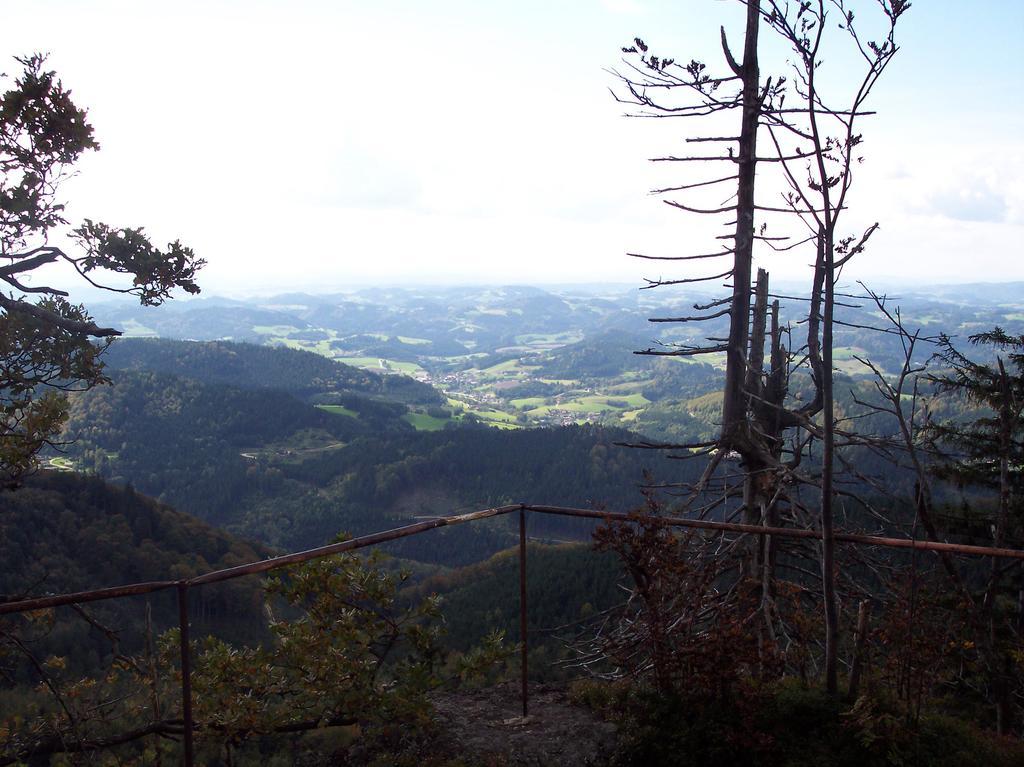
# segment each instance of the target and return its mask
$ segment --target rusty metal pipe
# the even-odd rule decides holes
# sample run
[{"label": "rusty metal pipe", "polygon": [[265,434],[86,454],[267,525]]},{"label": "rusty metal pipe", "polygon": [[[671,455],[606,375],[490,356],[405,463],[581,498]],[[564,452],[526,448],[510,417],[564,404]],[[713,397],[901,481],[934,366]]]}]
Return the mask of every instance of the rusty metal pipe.
[{"label": "rusty metal pipe", "polygon": [[[355,538],[342,542],[211,572],[186,581],[190,587],[228,580],[245,575],[256,574],[342,552],[354,550],[414,535],[434,529],[510,513],[521,509],[521,505],[517,504],[483,510],[465,514],[442,517]],[[134,595],[145,594],[176,587],[180,581],[153,581],[79,592],[0,603],[0,615],[55,607]]]},{"label": "rusty metal pipe", "polygon": [[189,624],[188,593],[189,585],[183,581],[177,584],[177,588],[179,612],[179,639],[180,643],[182,700],[183,740],[183,760],[185,767],[193,767],[194,763],[193,736],[193,721],[191,683],[190,643]]},{"label": "rusty metal pipe", "polygon": [[[716,522],[675,517],[657,517],[646,515],[552,506],[525,504],[525,510],[556,515],[578,517],[609,521],[634,522],[649,522],[662,525],[714,531],[822,540],[822,532],[814,530],[772,527],[736,523]],[[885,547],[948,552],[952,553],[1024,560],[1024,550],[876,536],[836,532],[832,537],[837,541]]]},{"label": "rusty metal pipe", "polygon": [[520,614],[521,664],[521,687],[522,715],[524,719],[528,716],[528,640],[527,617],[527,580],[526,565],[527,561],[526,538],[526,512],[524,508],[520,508],[519,515],[519,580]]},{"label": "rusty metal pipe", "polygon": [[[541,513],[609,521],[640,522],[648,521],[669,526],[790,538],[822,539],[819,531],[678,518],[643,515],[544,505],[516,504],[465,514],[438,518],[348,540],[343,542],[212,572],[187,581],[188,585],[202,585],[265,572],[329,555],[358,549],[444,527],[524,510]],[[176,587],[178,581],[153,581],[79,592],[0,603],[0,615],[149,593]],[[1024,550],[836,532],[833,537],[836,541],[885,547],[950,552],[948,553],[1024,560]]]}]

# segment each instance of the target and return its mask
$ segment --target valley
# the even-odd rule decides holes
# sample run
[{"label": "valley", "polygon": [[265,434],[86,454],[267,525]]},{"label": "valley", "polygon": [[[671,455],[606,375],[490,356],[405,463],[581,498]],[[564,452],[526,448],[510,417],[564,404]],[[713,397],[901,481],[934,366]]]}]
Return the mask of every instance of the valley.
[{"label": "valley", "polygon": [[[680,495],[697,484],[705,464],[687,449],[641,450],[626,445],[647,442],[694,443],[714,438],[721,416],[722,360],[637,354],[635,350],[670,351],[725,330],[668,324],[652,328],[646,317],[682,315],[687,307],[625,293],[620,302],[592,295],[516,288],[390,291],[382,295],[302,296],[243,302],[212,299],[149,310],[102,307],[102,320],[146,333],[117,340],[104,355],[109,384],[72,394],[60,451],[44,455],[49,467],[4,509],[13,546],[66,574],[59,582],[39,568],[11,569],[3,579],[7,590],[33,591],[39,578],[58,589],[123,580],[122,573],[186,575],[444,516],[521,502],[611,510],[674,509]],[[478,524],[446,527],[381,545],[378,566],[401,582],[400,603],[435,605],[446,632],[441,643],[454,663],[478,653],[498,631],[511,643],[519,640],[517,526],[511,514]],[[529,676],[536,682],[561,683],[573,677],[573,651],[559,627],[588,626],[623,607],[624,560],[607,548],[594,551],[594,521],[531,514],[528,529]],[[860,359],[890,373],[904,361],[898,339],[867,328],[881,319],[862,307],[848,307],[837,336],[836,417],[878,437],[892,436],[893,423],[864,407],[878,394]],[[255,591],[256,581],[202,592],[195,630],[244,644],[265,642],[275,623],[262,620],[270,602]],[[994,297],[965,304],[929,296],[908,299],[903,319],[917,318],[928,335],[949,328],[961,337],[992,323],[1020,333],[1024,305]],[[843,491],[910,495],[914,478],[882,456],[851,450]],[[67,657],[70,669],[95,665],[104,641],[76,621],[62,618],[42,648]],[[104,609],[97,616],[126,628],[125,647],[142,650],[149,619],[137,605]],[[857,502],[844,511],[842,528],[877,530],[878,522]],[[734,519],[741,496],[727,493],[714,500],[713,519]],[[173,626],[174,604],[155,599],[152,620],[159,629]],[[972,417],[952,401],[936,399],[930,405],[937,418]],[[49,509],[45,529],[24,525],[35,503]],[[793,400],[808,396],[806,374],[789,380]],[[937,503],[956,502],[956,490],[936,488]],[[927,362],[933,347],[925,340],[914,361]],[[812,472],[819,457],[811,448],[804,463]],[[734,473],[736,462],[728,457],[720,474]],[[529,296],[532,313],[514,311]],[[907,536],[898,524],[881,532]],[[789,332],[794,351],[800,330]]]},{"label": "valley", "polygon": [[[202,299],[151,310],[119,304],[100,305],[98,319],[130,329],[104,356],[112,384],[73,396],[63,452],[47,456],[52,469],[90,472],[140,491],[244,538],[287,550],[319,545],[342,531],[358,535],[415,518],[521,501],[625,510],[643,503],[642,487],[666,481],[686,482],[696,462],[674,461],[663,452],[631,450],[620,445],[642,441],[693,443],[713,438],[720,418],[722,370],[718,360],[636,354],[636,350],[670,351],[723,328],[649,323],[648,318],[684,314],[683,300],[659,302],[646,291],[590,288],[552,289],[511,287],[363,291],[331,296],[296,294],[249,301]],[[838,405],[845,417],[863,418],[861,403],[873,397],[873,385],[858,357],[891,371],[903,360],[898,338],[865,329],[880,319],[865,301],[847,308],[837,337]],[[902,298],[904,322],[920,321],[925,333],[969,333],[979,326],[1003,323],[1013,332],[1024,307],[997,293],[987,301],[966,290],[970,304],[920,292]],[[514,539],[500,524],[485,534],[460,529],[441,547],[402,543],[401,555],[445,566],[466,564],[494,554]],[[585,540],[591,527],[548,519],[536,533],[540,540]],[[790,384],[796,398],[807,383],[797,376]],[[889,471],[864,455],[864,467]],[[922,342],[918,356],[925,361],[932,347]],[[793,327],[790,342],[797,350],[799,327]],[[686,302],[708,300],[687,292]],[[142,327],[148,337],[130,337]]]},{"label": "valley", "polygon": [[[716,297],[706,291],[644,291],[626,285],[552,287],[374,288],[329,295],[291,294],[242,300],[212,298],[176,303],[157,312],[128,304],[98,304],[97,319],[125,328],[127,338],[154,337],[203,341],[225,340],[307,351],[394,381],[413,379],[442,393],[438,401],[411,403],[404,419],[417,430],[433,431],[470,422],[501,429],[593,424],[625,428],[659,440],[702,439],[714,431],[724,355],[662,356],[726,332],[727,316],[705,323],[653,323],[651,319],[685,316]],[[899,307],[906,326],[922,331],[918,355],[923,362],[932,352],[927,340],[944,333],[957,338],[997,324],[1011,331],[1024,326],[1024,293],[1009,285],[997,289],[922,287],[897,292],[886,305]],[[855,380],[869,376],[864,358],[892,373],[902,362],[899,339],[887,333],[885,317],[868,297],[839,306],[835,359],[837,371]],[[789,345],[794,353],[802,346],[799,324],[790,328]],[[781,295],[800,295],[797,287],[782,285]],[[782,322],[787,322],[787,299],[780,298]]]},{"label": "valley", "polygon": [[[339,533],[364,534],[419,518],[520,501],[599,508],[630,508],[640,504],[646,474],[678,473],[664,456],[617,446],[635,437],[618,427],[576,423],[558,429],[488,428],[488,422],[465,409],[460,412],[437,390],[401,375],[376,375],[303,350],[220,341],[196,342],[126,338],[110,348],[107,361],[111,384],[73,395],[62,454],[48,456],[56,467],[92,474],[135,489],[237,535],[281,549],[294,550],[323,544]],[[490,556],[515,540],[509,527],[499,524],[485,528],[461,528],[440,533],[441,544],[408,540],[394,548],[400,556],[445,566],[466,564]],[[556,519],[541,521],[533,532],[539,540],[581,540],[587,538],[592,525]]]},{"label": "valley", "polygon": [[1022,217],[1015,116],[1020,12],[980,13],[962,2],[912,12],[909,0],[663,4],[610,0],[588,4],[384,3],[21,4],[5,25],[14,46],[0,75],[0,391],[0,765],[447,767],[747,767],[1024,764],[1024,272],[1013,255]]}]

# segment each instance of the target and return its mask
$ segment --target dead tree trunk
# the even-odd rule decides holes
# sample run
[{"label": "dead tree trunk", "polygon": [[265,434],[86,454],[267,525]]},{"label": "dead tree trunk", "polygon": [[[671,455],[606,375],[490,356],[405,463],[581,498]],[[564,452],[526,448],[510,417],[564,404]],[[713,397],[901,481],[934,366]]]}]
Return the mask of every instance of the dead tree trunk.
[{"label": "dead tree trunk", "polygon": [[737,64],[730,53],[724,31],[722,35],[723,48],[732,70],[742,81],[742,112],[738,151],[738,173],[734,249],[733,282],[721,435],[720,450],[741,449],[746,440],[741,434],[745,433],[747,409],[745,386],[748,368],[747,359],[750,313],[751,272],[753,259],[757,134],[762,112],[757,51],[760,16],[759,2],[747,2],[747,11],[743,63]]},{"label": "dead tree trunk", "polygon": [[[727,354],[721,427],[715,442],[662,446],[713,456],[698,483],[687,486],[693,500],[703,495],[725,455],[737,453],[743,465],[743,520],[754,525],[777,521],[776,503],[806,512],[798,497],[786,493],[787,482],[818,483],[821,493],[819,523],[824,534],[821,555],[822,594],[826,628],[826,686],[836,691],[838,620],[833,532],[835,421],[832,381],[832,346],[836,273],[862,249],[874,226],[858,240],[836,234],[862,140],[853,127],[869,93],[896,50],[892,29],[909,4],[880,0],[887,27],[880,42],[863,39],[842,4],[818,0],[790,4],[775,0],[740,0],[746,8],[742,62],[736,62],[722,29],[722,48],[732,76],[712,79],[698,60],[685,65],[650,53],[640,38],[623,52],[639,54],[640,64],[629,64],[638,77],[622,77],[633,105],[647,116],[672,117],[708,116],[730,109],[741,109],[739,135],[690,138],[686,141],[725,142],[735,145],[718,156],[659,157],[659,162],[728,162],[736,174],[665,188],[657,192],[683,192],[736,181],[735,203],[716,206],[666,200],[669,205],[694,214],[734,214],[729,233],[718,237],[732,244],[719,252],[694,255],[637,257],[677,261],[731,257],[732,267],[707,276],[668,280],[648,280],[647,288],[732,278],[731,296],[694,307],[703,315],[658,319],[654,322],[694,322],[729,316],[728,338],[708,338],[712,345],[687,343],[638,353],[661,355]],[[772,331],[768,339],[768,275],[760,270],[752,301],[753,248],[756,241],[788,240],[755,229],[755,216],[788,214],[806,226],[805,238],[776,250],[788,250],[811,242],[817,247],[807,325],[806,363],[815,387],[812,399],[790,411],[785,403],[790,356],[782,347],[777,304],[772,307]],[[827,17],[833,13],[850,38],[868,66],[845,107],[829,106],[816,84]],[[759,29],[762,22],[792,48],[794,77],[770,77],[760,83]],[[771,599],[774,553],[769,539],[744,548],[743,576],[760,583],[764,605]],[[782,194],[783,208],[754,199],[758,160],[771,161],[790,190]],[[823,448],[820,482],[814,470],[796,479],[809,445],[819,440]],[[783,432],[799,428],[805,436],[794,441],[791,460],[783,460]],[[758,130],[764,127],[774,147],[773,157],[758,158]],[[678,86],[696,97],[696,103],[678,104],[665,96]],[[765,373],[765,344],[771,341],[771,369]],[[739,89],[723,96],[720,85],[738,82]],[[813,422],[820,411],[824,424]]]},{"label": "dead tree trunk", "polygon": [[833,478],[834,474],[835,430],[833,377],[834,265],[831,236],[826,232],[825,237],[829,239],[824,243],[825,281],[825,293],[822,338],[822,352],[823,374],[822,382],[823,445],[821,491],[822,565],[822,583],[825,624],[825,678],[827,692],[834,694],[838,688],[838,612],[835,583],[834,500]]},{"label": "dead tree trunk", "polygon": [[[768,275],[764,269],[758,269],[747,360],[747,368],[743,391],[745,413],[753,413],[760,403],[764,389],[762,376],[767,319]],[[773,469],[755,454],[744,459],[745,476],[744,482],[743,521],[748,524],[764,524],[770,501],[770,480],[766,475]],[[763,543],[759,538],[753,538],[748,541],[746,572],[750,579],[758,578],[761,572]],[[744,428],[749,431],[757,429],[760,424],[753,424],[745,418]],[[756,435],[749,434],[747,439]]]}]

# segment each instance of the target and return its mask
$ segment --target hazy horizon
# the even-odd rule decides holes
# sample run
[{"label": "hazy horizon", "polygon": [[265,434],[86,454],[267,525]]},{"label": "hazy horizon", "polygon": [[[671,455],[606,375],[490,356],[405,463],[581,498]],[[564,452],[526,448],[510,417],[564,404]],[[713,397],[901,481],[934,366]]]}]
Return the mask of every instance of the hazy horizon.
[{"label": "hazy horizon", "polygon": [[[293,294],[315,297],[364,293],[368,291],[386,291],[390,290],[436,292],[459,290],[514,289],[519,288],[538,289],[554,293],[575,291],[627,293],[633,291],[642,291],[650,297],[672,301],[688,295],[704,295],[723,292],[727,289],[719,284],[660,288],[646,291],[641,282],[615,281],[542,282],[477,280],[473,281],[398,282],[354,282],[343,285],[320,285],[268,286],[232,291],[203,290],[199,295],[178,295],[174,301],[181,304],[214,300],[255,301]],[[942,281],[914,284],[905,279],[863,281],[873,292],[890,294],[894,300],[901,294],[923,296],[954,288],[993,289],[994,293],[1021,288],[1021,300],[1024,301],[1024,281]],[[135,298],[90,287],[76,292],[72,299],[92,304],[115,303],[138,304]],[[776,291],[809,290],[809,281],[779,280],[772,285]],[[840,283],[841,290],[861,290],[861,285]],[[150,307],[156,312],[161,307]]]},{"label": "hazy horizon", "polygon": [[[706,251],[717,230],[652,198],[647,190],[678,178],[678,168],[661,168],[647,158],[681,152],[684,137],[703,131],[699,123],[628,119],[610,94],[623,45],[640,35],[659,51],[721,67],[719,24],[738,37],[739,3],[654,0],[579,0],[554,6],[529,0],[511,6],[444,0],[426,6],[406,0],[373,4],[311,0],[285,4],[187,1],[166,6],[111,0],[44,0],[8,8],[0,43],[8,74],[17,72],[11,57],[40,49],[89,115],[103,149],[86,157],[65,189],[72,221],[88,216],[116,225],[144,225],[159,242],[179,238],[210,263],[199,277],[206,294],[372,283],[567,283],[578,279],[623,282],[694,276],[691,267],[627,258],[627,251],[678,256]],[[999,1],[979,8],[945,0],[914,4],[898,30],[899,51],[867,105],[879,114],[864,121],[866,163],[860,166],[845,230],[857,233],[876,220],[882,226],[843,277],[885,283],[974,281],[980,273],[1024,281],[1024,259],[1013,258],[1024,235],[1024,110],[1018,97],[1024,67],[1016,48],[1024,29],[1024,4]],[[757,257],[780,280],[807,272],[807,252]],[[839,46],[828,51],[825,73],[837,84],[852,71],[850,53]],[[761,65],[764,73],[785,67],[769,45]],[[860,15],[866,24],[876,9],[870,2]],[[75,281],[60,273],[52,278],[67,288]]]}]

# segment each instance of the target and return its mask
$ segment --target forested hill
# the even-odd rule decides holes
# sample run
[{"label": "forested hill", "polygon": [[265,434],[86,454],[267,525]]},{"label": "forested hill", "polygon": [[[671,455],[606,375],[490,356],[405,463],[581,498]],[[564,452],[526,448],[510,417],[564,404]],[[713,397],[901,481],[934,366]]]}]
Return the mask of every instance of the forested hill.
[{"label": "forested hill", "polygon": [[199,342],[136,338],[117,340],[103,356],[108,368],[152,371],[188,377],[207,383],[227,384],[243,388],[267,388],[285,391],[304,398],[323,393],[362,395],[412,403],[431,404],[444,402],[442,396],[430,386],[403,375],[378,375],[304,350],[222,341]]},{"label": "forested hill", "polygon": [[[128,484],[179,509],[248,538],[288,550],[322,544],[340,532],[364,533],[407,522],[413,517],[450,514],[481,507],[519,501],[622,509],[643,503],[639,487],[648,468],[654,477],[680,479],[691,463],[670,461],[661,454],[619,447],[615,443],[636,438],[623,430],[583,427],[510,431],[468,427],[417,433],[399,419],[371,411],[349,414],[325,412],[276,391],[249,391],[149,372],[118,372],[112,385],[75,395],[66,438],[72,440],[64,456],[75,468]],[[408,542],[400,552],[407,556],[451,565],[487,557],[510,542],[502,525],[489,525],[486,530],[460,532],[443,542]],[[553,519],[540,524],[538,534],[556,538],[580,535]]]},{"label": "forested hill", "polygon": [[[621,603],[626,595],[620,585],[624,573],[621,561],[611,552],[598,552],[586,543],[550,545],[530,543],[528,550],[527,600],[531,651],[546,645],[545,655],[561,643],[550,631],[553,627],[570,624]],[[411,587],[407,596],[416,599],[439,593],[443,597],[441,605],[447,628],[446,643],[451,647],[464,651],[479,643],[489,631],[501,629],[512,643],[519,641],[518,550],[512,547],[486,560],[467,567],[437,572]],[[530,666],[534,669],[550,664],[552,658],[531,658]]]},{"label": "forested hill", "polygon": [[538,366],[536,374],[551,379],[577,379],[589,383],[597,379],[612,379],[630,375],[652,379],[642,389],[644,396],[651,400],[660,399],[667,394],[676,397],[701,395],[721,388],[722,371],[706,363],[692,361],[682,362],[678,359],[636,354],[635,350],[649,348],[653,345],[650,338],[639,333],[631,333],[619,330],[608,330],[582,340],[537,355],[535,362]]},{"label": "forested hill", "polygon": [[8,597],[72,591],[143,581],[187,578],[219,568],[254,561],[268,555],[267,548],[245,542],[192,517],[135,492],[131,487],[119,487],[95,478],[69,473],[43,472],[29,479],[24,487],[0,493],[0,593]]},{"label": "forested hill", "polygon": [[[637,349],[666,353],[728,335],[728,316],[717,316],[706,323],[648,322],[648,318],[686,317],[717,299],[692,285],[681,291],[649,291],[597,285],[548,289],[482,286],[454,288],[372,289],[341,295],[292,294],[242,301],[199,299],[154,309],[119,303],[95,306],[97,321],[124,329],[126,335],[209,339],[205,344],[122,338],[110,352],[110,366],[163,371],[236,386],[281,388],[315,404],[349,406],[345,398],[366,397],[407,405],[406,420],[422,430],[475,419],[503,428],[588,423],[622,427],[665,442],[705,442],[717,435],[724,352],[698,358],[638,355]],[[923,365],[936,350],[932,341],[940,333],[960,337],[960,345],[981,329],[999,326],[1014,334],[1024,331],[1024,306],[1009,289],[967,286],[963,294],[915,289],[887,301],[890,312],[899,304],[901,320],[911,332],[920,331],[915,360]],[[838,373],[873,387],[873,374],[864,359],[886,374],[897,374],[905,359],[899,336],[886,331],[888,321],[872,299],[867,298],[838,305],[833,359]],[[780,298],[780,319],[796,346],[806,342],[801,301]],[[773,285],[780,295],[801,295],[808,286]],[[247,339],[271,348],[229,342]],[[298,348],[318,356],[298,356]]]},{"label": "forested hill", "polygon": [[[97,478],[65,473],[41,472],[16,491],[0,491],[0,594],[6,599],[70,592],[145,581],[188,578],[209,571],[266,558],[270,552],[126,488],[113,486]],[[197,630],[218,629],[234,636],[252,636],[259,628],[261,596],[259,583],[242,579],[195,591],[192,601]],[[145,603],[150,601],[157,632],[175,623],[176,610],[173,592],[160,592],[147,597],[91,603],[87,611],[108,627],[117,631],[122,652],[140,648],[144,639]],[[94,669],[111,648],[102,633],[76,617],[68,607],[53,611],[54,626],[39,633],[33,647],[41,656],[53,653]]]},{"label": "forested hill", "polygon": [[114,372],[109,385],[96,388],[73,399],[66,436],[74,440],[85,439],[109,449],[118,448],[118,438],[130,437],[134,443],[150,442],[154,450],[163,450],[166,442],[181,439],[201,442],[203,438],[223,439],[237,446],[251,446],[282,438],[298,429],[320,429],[339,439],[348,439],[370,430],[360,419],[339,417],[309,405],[287,394],[273,390],[249,390],[223,385],[207,385],[193,379],[152,372]]},{"label": "forested hill", "polygon": [[630,449],[615,443],[637,439],[625,430],[586,426],[569,427],[507,431],[492,429],[455,429],[438,432],[418,432],[399,439],[369,438],[358,441],[358,449],[323,452],[303,462],[281,467],[286,477],[324,488],[335,487],[341,477],[349,487],[371,494],[377,503],[387,502],[417,488],[442,485],[476,505],[499,505],[511,502],[615,508],[621,509],[643,503],[637,486],[643,482],[645,469],[660,477],[688,475],[683,463],[670,461],[663,453]]},{"label": "forested hill", "polygon": [[400,417],[406,406],[360,398],[351,402],[345,414],[327,412],[277,390],[249,390],[153,372],[114,371],[111,384],[80,393],[71,399],[70,417],[62,438],[69,443],[66,456],[74,467],[116,480],[131,482],[141,491],[216,524],[225,510],[236,507],[251,490],[251,468],[260,452],[300,456],[306,451],[334,449],[363,434],[413,430]]}]

